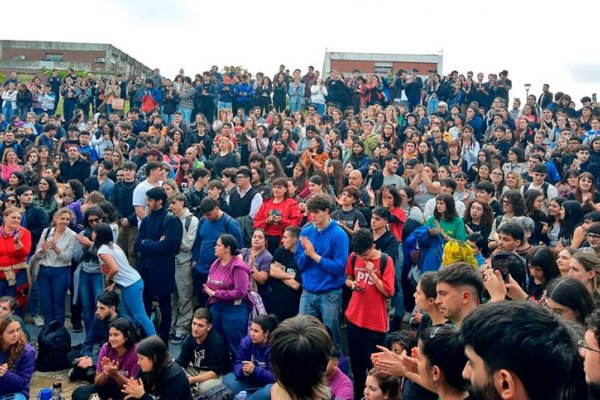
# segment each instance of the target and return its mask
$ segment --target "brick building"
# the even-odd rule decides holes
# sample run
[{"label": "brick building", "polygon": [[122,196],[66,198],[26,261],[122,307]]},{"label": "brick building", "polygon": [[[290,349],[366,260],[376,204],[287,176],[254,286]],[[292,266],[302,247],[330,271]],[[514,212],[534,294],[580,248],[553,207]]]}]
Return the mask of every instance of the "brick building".
[{"label": "brick building", "polygon": [[127,79],[137,75],[146,76],[151,74],[151,69],[123,51],[109,44],[61,42],[27,41],[11,40],[0,40],[0,71],[7,75],[14,71],[27,74],[38,74],[43,68],[64,70],[68,68],[90,72],[97,75],[107,76],[122,73]]},{"label": "brick building", "polygon": [[416,68],[419,72],[419,76],[426,76],[428,70],[436,70],[441,74],[443,66],[443,57],[441,53],[433,55],[401,54],[362,53],[332,52],[326,51],[323,69],[323,76],[327,77],[331,70],[335,70],[347,75],[354,69],[358,69],[363,73],[375,73],[379,75],[385,74],[390,70],[396,71],[401,68],[407,70]]}]

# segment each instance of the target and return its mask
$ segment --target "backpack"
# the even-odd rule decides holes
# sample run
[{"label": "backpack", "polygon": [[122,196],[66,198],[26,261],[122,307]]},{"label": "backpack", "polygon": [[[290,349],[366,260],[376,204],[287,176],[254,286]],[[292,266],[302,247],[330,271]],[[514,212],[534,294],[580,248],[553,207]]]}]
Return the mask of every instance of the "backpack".
[{"label": "backpack", "polygon": [[194,398],[196,400],[234,400],[234,394],[225,384],[221,383],[209,389],[199,396]]},{"label": "backpack", "polygon": [[67,359],[67,355],[71,350],[71,338],[67,329],[58,321],[53,321],[46,327],[44,327],[38,336],[38,342],[39,348],[36,363],[36,369],[43,372],[54,371],[65,369],[69,367],[69,363]]},{"label": "backpack", "polygon": [[[387,260],[388,256],[386,253],[382,252],[381,251],[380,268],[380,275],[383,277],[385,270],[387,266]],[[357,257],[357,255],[353,252],[351,255],[352,274],[354,274],[354,269]]]}]

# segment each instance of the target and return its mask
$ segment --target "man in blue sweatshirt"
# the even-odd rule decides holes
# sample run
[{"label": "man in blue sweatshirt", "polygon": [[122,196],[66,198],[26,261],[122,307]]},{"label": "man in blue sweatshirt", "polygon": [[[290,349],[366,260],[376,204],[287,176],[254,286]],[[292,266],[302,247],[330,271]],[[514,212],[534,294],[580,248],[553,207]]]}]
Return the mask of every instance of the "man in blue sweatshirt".
[{"label": "man in blue sweatshirt", "polygon": [[300,246],[296,248],[295,259],[302,276],[304,290],[301,296],[299,313],[314,316],[322,320],[325,325],[330,328],[336,345],[341,346],[339,327],[339,317],[342,305],[341,290],[345,280],[344,271],[349,252],[349,243],[348,236],[337,223],[330,218],[330,211],[332,207],[331,198],[326,194],[319,194],[314,196],[308,201],[307,206],[312,222],[302,229],[300,236]]}]

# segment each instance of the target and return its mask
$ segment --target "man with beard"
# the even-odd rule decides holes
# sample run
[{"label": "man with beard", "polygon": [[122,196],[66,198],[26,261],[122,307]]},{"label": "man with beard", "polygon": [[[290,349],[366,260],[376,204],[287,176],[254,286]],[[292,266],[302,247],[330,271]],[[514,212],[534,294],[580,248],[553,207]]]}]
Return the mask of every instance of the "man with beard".
[{"label": "man with beard", "polygon": [[[504,301],[480,306],[465,318],[460,331],[465,345],[465,351],[468,361],[463,371],[463,377],[471,382],[474,397],[483,400],[511,399],[518,400],[560,400],[570,377],[576,354],[576,347],[568,328],[558,319],[542,307],[530,302],[515,302]],[[599,371],[598,365],[594,365],[594,371]],[[592,339],[588,333],[586,339]]]},{"label": "man with beard", "polygon": [[479,273],[473,269],[472,265],[462,262],[457,262],[441,268],[436,274],[435,278],[437,295],[435,303],[438,305],[439,310],[443,317],[449,320],[458,327],[460,327],[464,318],[477,308],[481,294],[483,291],[483,282]]},{"label": "man with beard", "polygon": [[587,330],[585,334],[584,339],[578,342],[579,352],[584,360],[584,369],[586,382],[592,393],[598,397],[594,398],[600,398],[600,310],[596,310],[587,320]]},{"label": "man with beard", "polygon": [[117,310],[120,302],[119,295],[113,291],[106,291],[97,297],[97,306],[95,315],[90,326],[86,331],[86,338],[81,348],[81,352],[70,352],[67,357],[72,363],[73,367],[68,374],[69,380],[86,380],[93,382],[96,370],[98,352],[102,346],[108,339],[108,327],[112,321],[119,317]]}]

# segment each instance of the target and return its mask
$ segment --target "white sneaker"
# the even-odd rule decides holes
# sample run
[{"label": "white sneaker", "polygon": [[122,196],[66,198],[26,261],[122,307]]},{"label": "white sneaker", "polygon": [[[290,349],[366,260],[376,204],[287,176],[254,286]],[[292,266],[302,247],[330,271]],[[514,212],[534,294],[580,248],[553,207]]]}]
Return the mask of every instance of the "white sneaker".
[{"label": "white sneaker", "polygon": [[39,315],[34,315],[32,319],[35,326],[38,327],[43,327],[44,325],[44,321],[43,317]]}]

